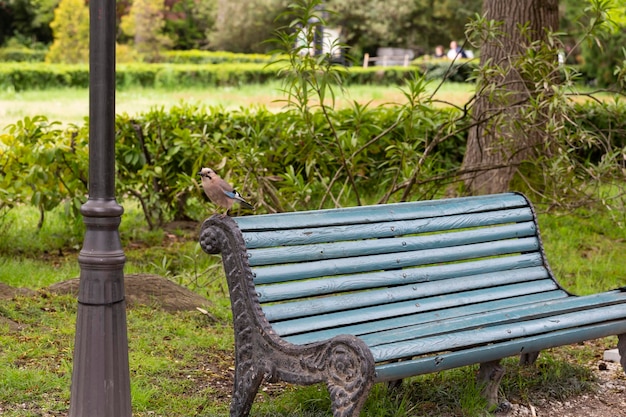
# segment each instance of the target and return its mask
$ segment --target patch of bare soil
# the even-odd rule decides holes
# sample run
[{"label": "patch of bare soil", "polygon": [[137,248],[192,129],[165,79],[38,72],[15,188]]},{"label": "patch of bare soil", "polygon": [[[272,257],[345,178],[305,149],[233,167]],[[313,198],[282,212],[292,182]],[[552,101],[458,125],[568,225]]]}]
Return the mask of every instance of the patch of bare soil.
[{"label": "patch of bare soil", "polygon": [[[127,305],[147,305],[167,311],[179,311],[194,310],[198,308],[206,307],[209,302],[203,297],[169,280],[157,275],[145,274],[129,274],[124,277],[125,294]],[[59,294],[69,294],[78,295],[79,283],[79,278],[61,282],[49,286],[48,291]]]},{"label": "patch of bare soil", "polygon": [[29,289],[23,288],[16,288],[8,285],[4,283],[0,282],[0,300],[7,299],[11,299],[17,296],[30,296],[35,294],[35,291]]},{"label": "patch of bare soil", "polygon": [[594,392],[584,394],[561,401],[555,400],[547,396],[536,398],[531,402],[524,404],[512,404],[511,410],[506,413],[498,413],[497,416],[519,417],[626,417],[626,375],[622,369],[621,364],[601,361],[595,366],[593,371],[597,379],[597,385]]}]

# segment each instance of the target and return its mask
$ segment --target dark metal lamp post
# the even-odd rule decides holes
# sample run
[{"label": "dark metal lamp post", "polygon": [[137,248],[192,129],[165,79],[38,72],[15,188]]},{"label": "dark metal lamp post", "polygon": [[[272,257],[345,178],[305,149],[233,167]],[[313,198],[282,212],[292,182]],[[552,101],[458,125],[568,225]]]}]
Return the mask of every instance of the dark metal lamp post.
[{"label": "dark metal lamp post", "polygon": [[83,246],[78,259],[81,268],[69,417],[131,417],[130,385],[123,267],[126,259],[121,244],[118,230],[123,209],[115,200],[115,25],[116,0],[90,0],[90,78],[89,171],[89,199],[81,208],[86,228]]}]

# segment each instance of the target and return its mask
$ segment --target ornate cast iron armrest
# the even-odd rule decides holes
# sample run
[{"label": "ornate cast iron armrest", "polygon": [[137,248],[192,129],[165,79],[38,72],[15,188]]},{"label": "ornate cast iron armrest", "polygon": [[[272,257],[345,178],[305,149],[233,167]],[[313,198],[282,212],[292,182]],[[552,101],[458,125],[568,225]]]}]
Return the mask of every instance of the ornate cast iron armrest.
[{"label": "ornate cast iron armrest", "polygon": [[350,335],[341,335],[323,342],[304,345],[294,345],[279,337],[266,319],[259,303],[246,253],[246,249],[242,234],[232,218],[215,215],[203,222],[200,235],[200,244],[203,250],[210,254],[221,253],[230,295],[235,337],[235,377],[231,407],[231,417],[242,417],[248,415],[255,396],[263,380],[273,382],[278,381],[306,385],[323,382],[329,387],[334,417],[357,417],[373,383],[375,373],[373,356],[365,343],[357,337]]}]

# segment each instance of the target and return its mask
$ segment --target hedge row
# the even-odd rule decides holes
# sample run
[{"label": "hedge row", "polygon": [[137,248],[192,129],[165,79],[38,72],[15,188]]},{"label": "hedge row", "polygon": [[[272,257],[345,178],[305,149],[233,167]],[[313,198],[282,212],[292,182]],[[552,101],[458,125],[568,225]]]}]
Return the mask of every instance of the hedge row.
[{"label": "hedge row", "polygon": [[[167,111],[156,109],[135,116],[121,115],[116,118],[117,195],[121,198],[134,198],[140,201],[147,220],[153,228],[173,219],[204,219],[209,213],[210,207],[199,186],[196,173],[203,166],[211,166],[236,185],[241,193],[257,205],[257,212],[302,210],[319,207],[325,198],[326,206],[337,204],[356,204],[351,182],[357,186],[362,203],[375,203],[383,195],[394,190],[398,184],[407,184],[418,171],[420,180],[452,172],[460,166],[464,151],[467,120],[459,119],[457,110],[422,107],[416,112],[408,114],[405,107],[350,108],[331,112],[334,134],[321,112],[313,113],[308,123],[296,112],[273,113],[262,108],[228,111],[221,109],[184,105]],[[9,208],[18,204],[32,204],[44,212],[64,203],[69,213],[76,214],[87,193],[88,125],[64,128],[41,117],[23,119],[0,134],[0,208]],[[587,103],[572,105],[570,120],[576,120],[566,129],[599,132],[611,138],[614,146],[626,148],[626,105]],[[428,162],[420,168],[418,161],[433,138],[455,132],[428,154]],[[408,198],[431,196],[435,189],[431,184],[417,182]],[[590,147],[578,150],[581,160],[598,160],[606,149]],[[400,197],[401,193],[392,194],[392,200]],[[341,159],[349,156],[344,166]]]},{"label": "hedge row", "polygon": [[[236,185],[240,192],[257,205],[257,212],[302,210],[317,207],[328,189],[334,196],[326,199],[326,205],[355,203],[354,197],[347,189],[348,172],[342,168],[338,143],[321,112],[314,113],[309,123],[294,111],[274,113],[262,108],[227,111],[222,109],[183,105],[167,111],[157,109],[134,116],[119,115],[116,119],[117,196],[139,200],[147,221],[153,228],[173,219],[204,219],[211,208],[198,185],[197,173],[202,166],[211,166]],[[30,203],[44,212],[64,203],[68,212],[77,216],[81,201],[86,196],[88,125],[64,128],[41,117],[23,119],[0,134],[0,208]],[[331,116],[337,131],[353,132],[340,137],[341,152],[350,156],[349,167],[364,201],[373,202],[385,191],[410,176],[416,160],[412,155],[423,151],[426,142],[440,127],[459,116],[454,109],[428,109],[428,122],[403,124],[391,128],[403,114],[403,107],[365,108],[333,111]],[[459,164],[462,156],[464,139],[462,131],[440,147],[440,152],[429,163],[430,169],[448,170]],[[389,162],[408,158],[401,166]]]},{"label": "hedge row", "polygon": [[161,54],[160,59],[161,63],[184,64],[194,64],[198,65],[207,64],[238,63],[268,63],[272,61],[273,56],[265,54],[249,54],[220,51],[185,50],[187,51],[166,51]]},{"label": "hedge row", "polygon": [[0,48],[0,62],[44,62],[47,51],[45,50],[36,50],[24,48]]},{"label": "hedge row", "polygon": [[[236,86],[248,84],[260,84],[277,79],[276,66],[269,66],[265,64],[243,63],[239,64],[205,64],[201,65],[183,64],[123,64],[117,66],[116,75],[117,87],[121,89],[131,87],[150,87],[169,88],[217,86]],[[0,66],[0,89],[18,91],[69,87],[74,88],[87,88],[89,84],[89,71],[87,65],[75,65],[28,63],[7,63]],[[399,84],[419,70],[415,68],[390,67],[383,69],[374,67],[365,69],[354,67],[347,72],[348,77],[346,81],[349,84],[381,84],[386,85]]]}]

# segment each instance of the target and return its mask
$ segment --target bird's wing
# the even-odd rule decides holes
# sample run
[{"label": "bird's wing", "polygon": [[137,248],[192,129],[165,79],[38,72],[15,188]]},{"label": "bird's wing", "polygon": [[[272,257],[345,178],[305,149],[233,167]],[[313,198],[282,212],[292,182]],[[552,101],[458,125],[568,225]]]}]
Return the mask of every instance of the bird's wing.
[{"label": "bird's wing", "polygon": [[225,195],[230,198],[238,200],[242,198],[239,193],[234,190],[230,191],[226,190],[222,190]]},{"label": "bird's wing", "polygon": [[236,200],[242,205],[250,209],[251,209],[255,208],[245,200],[238,192],[234,190],[230,191],[223,190],[224,194],[228,197],[232,199]]}]

